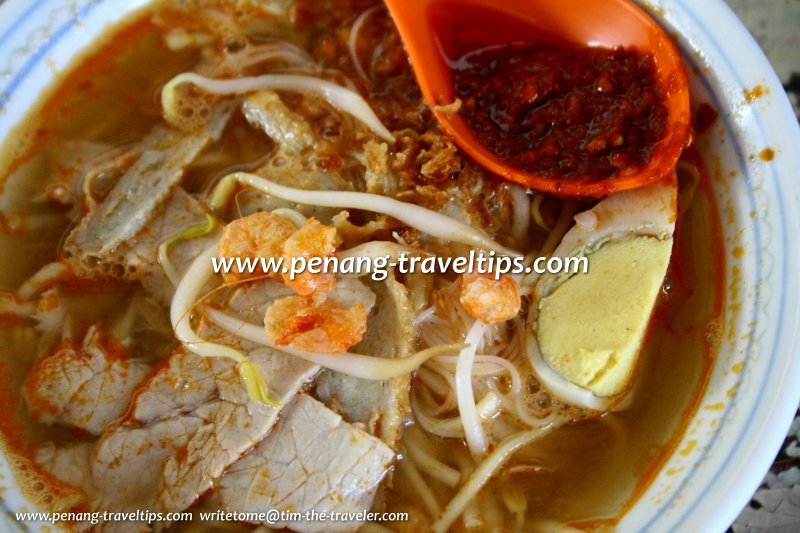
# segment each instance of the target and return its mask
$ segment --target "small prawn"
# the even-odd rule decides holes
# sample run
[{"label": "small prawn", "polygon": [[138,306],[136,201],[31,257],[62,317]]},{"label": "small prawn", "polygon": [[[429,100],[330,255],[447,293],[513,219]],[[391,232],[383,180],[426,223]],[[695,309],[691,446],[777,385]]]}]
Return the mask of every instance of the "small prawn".
[{"label": "small prawn", "polygon": [[265,329],[268,336],[279,346],[289,346],[315,353],[340,353],[360,342],[367,328],[367,316],[364,306],[359,301],[349,308],[343,308],[323,296],[291,296],[282,298],[274,302],[265,314]]},{"label": "small prawn", "polygon": [[[297,258],[303,258],[306,262],[313,257],[319,257],[323,258],[333,256],[341,240],[335,228],[322,224],[312,217],[285,242],[283,249],[284,264],[288,267],[293,266]],[[283,273],[283,281],[301,295],[308,295],[318,292],[328,292],[334,287],[334,272],[323,272],[313,273],[306,271],[293,276],[289,273]]]},{"label": "small prawn", "polygon": [[[281,257],[284,244],[297,229],[295,225],[284,217],[267,212],[258,212],[233,221],[225,226],[218,247],[219,255],[226,258],[256,259],[261,258]],[[264,276],[277,277],[279,272],[265,272],[261,263],[251,270],[241,271],[235,266],[226,272],[222,272],[223,278],[226,283]]]},{"label": "small prawn", "polygon": [[521,298],[518,287],[512,278],[507,275],[503,275],[497,280],[493,274],[474,274],[462,274],[460,300],[467,313],[487,324],[504,322],[513,318],[519,313],[521,306]]}]

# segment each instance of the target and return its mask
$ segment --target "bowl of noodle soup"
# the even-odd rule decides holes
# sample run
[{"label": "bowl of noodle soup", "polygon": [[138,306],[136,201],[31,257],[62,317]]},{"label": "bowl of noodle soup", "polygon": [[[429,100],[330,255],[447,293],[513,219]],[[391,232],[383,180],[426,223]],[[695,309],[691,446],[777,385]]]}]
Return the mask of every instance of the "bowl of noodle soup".
[{"label": "bowl of noodle soup", "polygon": [[[349,525],[375,531],[489,529],[724,530],[734,520],[770,465],[800,400],[798,244],[791,231],[799,226],[798,125],[777,77],[753,39],[722,1],[664,0],[639,3],[674,38],[687,68],[695,123],[694,140],[678,165],[672,258],[633,379],[622,398],[598,404],[562,395],[530,361],[528,318],[537,289],[516,278],[523,302],[509,318],[481,321],[464,298],[465,278],[415,276],[299,278],[218,276],[209,271],[210,259],[253,229],[244,223],[260,218],[281,246],[318,247],[337,257],[407,253],[461,257],[472,247],[495,253],[558,255],[557,245],[597,204],[548,196],[495,180],[458,154],[425,108],[390,18],[381,5],[367,2],[267,2],[255,16],[248,2],[194,2],[6,0],[0,8],[0,292],[0,360],[4,377],[0,477],[6,530],[51,531],[46,519],[19,520],[14,513],[37,511],[169,509],[194,513],[191,524],[173,523],[175,530],[200,528],[199,511],[281,509],[276,497],[244,501],[248,467],[270,473],[277,431],[310,432],[314,443],[345,435],[371,462],[355,481],[341,481],[332,510],[359,510],[351,488],[365,486],[366,509],[409,513],[412,521]],[[71,350],[117,373],[110,398],[127,398],[106,421],[102,386],[92,393],[93,409],[70,396],[71,406],[50,401],[61,392],[58,377],[43,364]],[[309,338],[285,316],[298,304],[320,321],[336,319],[327,336]],[[159,455],[124,455],[113,439],[176,440]],[[159,379],[178,392],[216,385],[199,407],[183,398],[148,403],[148,394],[160,394]],[[193,439],[207,430],[219,441],[235,432],[230,459]],[[237,520],[206,525],[236,531],[254,529],[252,522]],[[130,193],[104,212],[122,182]],[[252,419],[227,426],[241,405]],[[310,296],[326,283],[331,296],[321,303]],[[147,259],[137,246],[148,242],[158,256]],[[59,526],[90,529],[91,521],[72,521]],[[311,425],[294,413],[316,411]]]}]

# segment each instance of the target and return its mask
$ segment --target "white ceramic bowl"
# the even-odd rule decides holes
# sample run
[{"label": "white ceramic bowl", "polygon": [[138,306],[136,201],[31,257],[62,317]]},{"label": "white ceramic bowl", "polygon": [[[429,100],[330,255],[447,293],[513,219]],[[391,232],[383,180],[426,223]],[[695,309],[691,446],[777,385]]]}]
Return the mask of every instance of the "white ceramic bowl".
[{"label": "white ceramic bowl", "polygon": [[[726,336],[699,409],[677,449],[652,484],[619,524],[620,531],[651,530],[724,531],[754,492],[775,455],[800,400],[800,355],[798,351],[800,242],[796,235],[800,222],[800,131],[780,83],[754,40],[722,0],[656,0],[644,6],[676,36],[691,72],[693,93],[718,109],[724,130],[701,141],[701,151],[712,175],[724,177],[714,180],[714,191],[724,225],[726,264]],[[0,8],[0,132],[4,135],[18,122],[59,71],[107,25],[147,2],[143,0],[7,0]],[[12,512],[32,508],[16,488],[4,458],[0,457],[0,495],[6,514],[0,514],[0,526],[5,530],[42,530],[46,524],[17,524]],[[760,85],[767,94],[749,103],[743,91]],[[777,154],[772,162],[763,162],[757,155],[767,147]]]}]

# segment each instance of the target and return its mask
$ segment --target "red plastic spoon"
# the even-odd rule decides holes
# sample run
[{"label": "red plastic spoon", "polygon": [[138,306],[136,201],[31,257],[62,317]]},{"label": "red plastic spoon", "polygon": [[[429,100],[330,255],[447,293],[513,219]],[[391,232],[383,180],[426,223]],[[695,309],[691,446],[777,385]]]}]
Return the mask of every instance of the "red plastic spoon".
[{"label": "red plastic spoon", "polygon": [[[443,127],[459,146],[481,165],[503,178],[540,190],[563,196],[580,196],[601,197],[616,191],[636,188],[661,179],[670,173],[691,137],[688,80],[679,52],[667,33],[649,16],[630,0],[385,0],[409,55],[424,98]],[[506,44],[521,41],[539,41],[556,44],[612,47],[625,46],[652,53],[659,86],[665,96],[668,116],[666,137],[660,141],[648,163],[634,174],[600,179],[589,177],[552,178],[520,170],[497,156],[478,140],[459,113],[445,113],[435,107],[452,103],[455,97],[451,70],[447,62],[470,50],[463,49],[465,44],[484,46]]]}]

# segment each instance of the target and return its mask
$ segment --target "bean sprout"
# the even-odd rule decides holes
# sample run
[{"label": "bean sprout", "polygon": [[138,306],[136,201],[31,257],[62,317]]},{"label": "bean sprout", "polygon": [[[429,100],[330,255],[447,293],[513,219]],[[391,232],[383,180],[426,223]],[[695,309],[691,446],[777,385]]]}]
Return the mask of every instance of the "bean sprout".
[{"label": "bean sprout", "polygon": [[434,517],[441,515],[441,508],[435,496],[429,486],[424,480],[412,458],[408,454],[405,450],[402,450],[403,459],[400,463],[399,468],[400,472],[406,476],[415,490],[415,494],[420,498],[422,503],[427,509],[429,516]]},{"label": "bean sprout", "polygon": [[519,449],[532,443],[548,434],[554,428],[554,424],[543,427],[521,432],[506,438],[492,451],[486,459],[481,462],[468,478],[459,491],[446,507],[444,511],[435,522],[432,529],[436,533],[445,533],[453,523],[463,512],[479,491],[491,478],[498,469]]},{"label": "bean sprout", "polygon": [[177,340],[191,352],[204,357],[228,357],[237,363],[237,370],[246,387],[249,397],[255,401],[272,405],[278,405],[269,398],[266,383],[259,367],[254,363],[248,360],[245,355],[231,347],[210,342],[200,337],[191,326],[191,313],[201,291],[213,274],[211,259],[217,255],[217,244],[215,243],[195,259],[178,285],[172,300],[170,311],[170,318]]},{"label": "bean sprout", "polygon": [[512,218],[511,235],[516,243],[521,243],[525,242],[529,231],[531,216],[531,200],[527,193],[526,189],[516,184],[507,183],[505,187],[508,187],[512,197]]},{"label": "bean sprout", "polygon": [[492,250],[502,255],[517,256],[521,254],[498,244],[482,231],[435,211],[413,204],[376,194],[345,191],[328,191],[304,190],[287,187],[250,173],[238,172],[224,177],[215,188],[212,197],[216,198],[236,183],[252,187],[268,195],[299,204],[346,209],[359,209],[388,215],[423,232],[446,241],[456,242],[473,246],[477,248]]},{"label": "bean sprout", "polygon": [[358,93],[317,77],[289,74],[272,74],[250,77],[242,77],[228,80],[208,78],[192,72],[185,72],[174,77],[165,85],[161,94],[162,106],[166,120],[176,122],[180,116],[176,100],[176,89],[180,84],[191,83],[210,93],[217,94],[241,94],[265,89],[288,90],[313,93],[324,98],[332,106],[351,115],[362,122],[378,135],[389,142],[394,142],[395,138],[374,113],[367,102]]},{"label": "bean sprout", "polygon": [[480,457],[486,452],[488,444],[487,439],[482,427],[475,403],[472,385],[472,368],[476,352],[487,329],[485,324],[477,319],[467,334],[465,341],[468,346],[462,350],[458,357],[455,376],[456,395],[461,419],[467,444],[473,456]]},{"label": "bean sprout", "polygon": [[211,322],[227,332],[257,344],[301,358],[323,367],[358,378],[372,380],[386,380],[410,373],[432,357],[462,349],[463,345],[453,344],[436,346],[416,353],[408,357],[395,359],[388,359],[365,355],[346,353],[329,354],[309,352],[287,346],[277,346],[266,334],[264,328],[244,321],[236,317],[212,308],[206,308],[205,315]]},{"label": "bean sprout", "polygon": [[369,79],[360,62],[357,51],[357,41],[358,35],[366,19],[379,8],[378,4],[367,9],[360,14],[354,22],[348,38],[348,46],[351,58],[356,70],[361,77],[365,79]]},{"label": "bean sprout", "polygon": [[456,470],[440,461],[436,458],[428,451],[430,444],[424,434],[413,426],[406,432],[405,439],[410,446],[406,447],[407,453],[424,472],[431,477],[440,481],[452,489],[457,486],[461,477],[460,473]]}]

